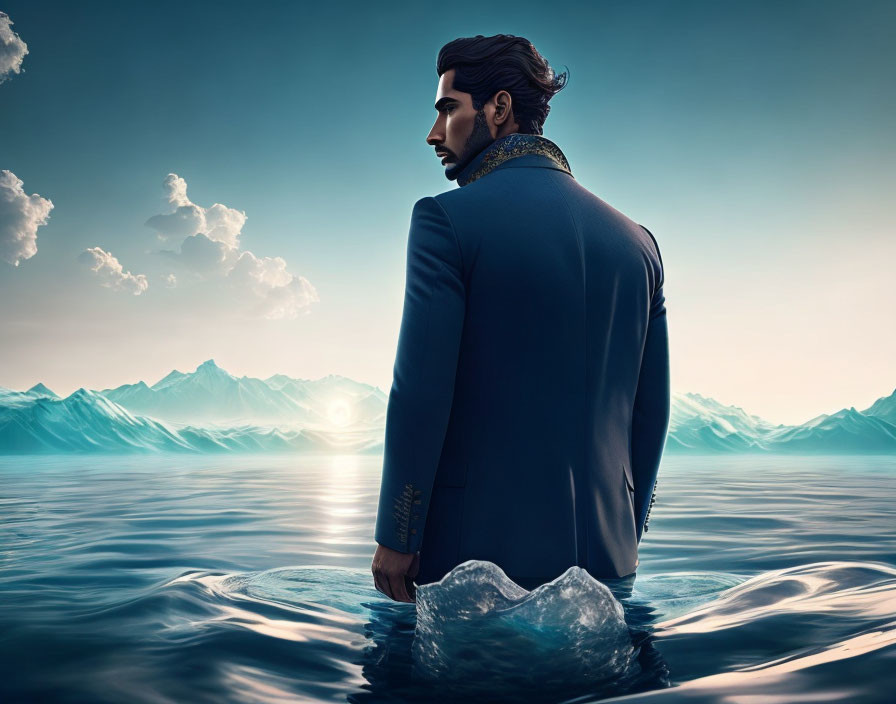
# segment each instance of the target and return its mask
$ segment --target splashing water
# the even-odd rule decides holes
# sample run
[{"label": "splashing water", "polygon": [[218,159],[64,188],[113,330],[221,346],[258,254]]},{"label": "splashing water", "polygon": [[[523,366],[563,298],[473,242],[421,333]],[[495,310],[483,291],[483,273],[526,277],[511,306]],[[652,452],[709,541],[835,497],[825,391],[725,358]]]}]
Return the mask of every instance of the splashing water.
[{"label": "splashing water", "polygon": [[[457,566],[439,582],[420,586],[417,593],[417,624],[413,650],[414,662],[420,677],[458,684],[488,680],[493,683],[502,683],[505,696],[520,691],[552,691],[574,680],[588,687],[624,678],[634,661],[634,650],[622,607],[609,588],[596,580],[584,569],[574,566],[551,582],[529,591],[512,582],[498,566],[488,561],[471,560]],[[520,655],[525,657],[525,667],[520,668]]]}]

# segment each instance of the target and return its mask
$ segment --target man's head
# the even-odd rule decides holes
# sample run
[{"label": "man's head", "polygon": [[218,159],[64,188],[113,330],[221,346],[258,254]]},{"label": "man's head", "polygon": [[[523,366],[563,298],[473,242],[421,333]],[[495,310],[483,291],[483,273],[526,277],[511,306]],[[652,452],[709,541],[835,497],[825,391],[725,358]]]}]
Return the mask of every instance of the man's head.
[{"label": "man's head", "polygon": [[500,34],[490,37],[458,38],[441,48],[437,61],[438,85],[435,106],[438,116],[426,140],[443,160],[446,178],[453,180],[476,155],[495,140],[515,132],[540,135],[550,109],[548,101],[565,86],[568,73],[557,75],[529,41],[521,37]]}]

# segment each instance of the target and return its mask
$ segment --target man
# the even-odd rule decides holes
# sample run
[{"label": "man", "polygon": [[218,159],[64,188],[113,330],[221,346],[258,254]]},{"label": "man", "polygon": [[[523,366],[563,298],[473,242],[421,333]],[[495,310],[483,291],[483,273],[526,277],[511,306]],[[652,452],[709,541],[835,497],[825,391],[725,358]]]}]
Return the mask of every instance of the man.
[{"label": "man", "polygon": [[435,124],[426,139],[460,188],[419,200],[413,208],[408,242],[405,298],[387,413],[383,472],[375,531],[377,547],[372,566],[376,588],[396,601],[414,602],[415,585],[437,581],[458,564],[471,559],[492,561],[526,589],[550,581],[577,564],[597,578],[632,577],[638,564],[637,550],[648,516],[669,419],[669,358],[662,261],[654,235],[579,185],[558,145],[541,136],[550,98],[565,85],[528,41],[508,34],[451,41],[439,52]]}]

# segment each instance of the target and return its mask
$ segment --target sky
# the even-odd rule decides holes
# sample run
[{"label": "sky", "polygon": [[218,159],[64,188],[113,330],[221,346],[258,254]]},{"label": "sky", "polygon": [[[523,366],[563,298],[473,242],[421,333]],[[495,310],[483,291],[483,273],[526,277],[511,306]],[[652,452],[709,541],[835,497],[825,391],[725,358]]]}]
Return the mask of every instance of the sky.
[{"label": "sky", "polygon": [[512,6],[480,3],[62,2],[0,0],[11,24],[0,24],[0,386],[23,390],[40,381],[64,396],[80,387],[102,389],[142,380],[152,384],[173,369],[190,371],[210,357],[233,374],[263,378],[276,373],[311,379],[336,373],[389,390],[401,316],[409,216],[415,200],[456,188],[425,140],[435,118],[436,58],[441,46],[457,37],[506,33],[527,37],[558,72],[569,70],[568,86],[553,99],[543,134],[562,148],[579,183],[656,235],[664,262],[673,391],[699,393],[779,423],[797,423],[847,407],[864,408],[896,388],[896,333],[893,286],[896,246],[889,204],[896,189],[895,4],[883,2],[515,2]]}]

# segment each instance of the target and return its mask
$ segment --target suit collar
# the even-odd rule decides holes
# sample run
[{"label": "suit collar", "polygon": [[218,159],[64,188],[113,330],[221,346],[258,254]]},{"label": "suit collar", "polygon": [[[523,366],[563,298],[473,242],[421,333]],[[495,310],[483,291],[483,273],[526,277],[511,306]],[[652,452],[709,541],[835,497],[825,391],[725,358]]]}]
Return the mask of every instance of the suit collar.
[{"label": "suit collar", "polygon": [[557,169],[572,175],[568,162],[564,154],[555,143],[541,135],[512,133],[494,141],[474,157],[457,176],[457,183],[462,187],[472,182],[498,168],[506,166],[537,166]]}]

